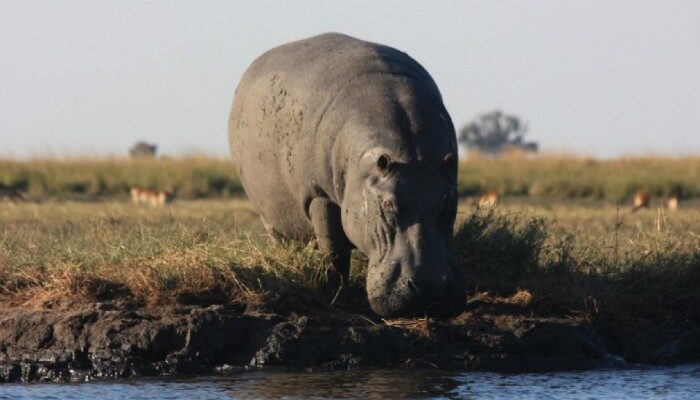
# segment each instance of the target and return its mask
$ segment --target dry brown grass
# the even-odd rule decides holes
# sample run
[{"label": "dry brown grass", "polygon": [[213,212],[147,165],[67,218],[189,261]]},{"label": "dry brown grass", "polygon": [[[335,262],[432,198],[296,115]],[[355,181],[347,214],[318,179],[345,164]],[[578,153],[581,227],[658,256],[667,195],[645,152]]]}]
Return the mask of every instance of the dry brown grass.
[{"label": "dry brown grass", "polygon": [[28,199],[38,201],[50,199],[94,200],[107,198],[118,199],[127,197],[132,186],[138,185],[156,190],[172,190],[177,198],[184,199],[233,197],[243,196],[243,189],[230,159],[200,156],[188,156],[179,158],[146,159],[69,157],[61,158],[34,158],[26,160],[10,159],[0,159],[0,182],[15,187],[24,193]]},{"label": "dry brown grass", "polygon": [[[527,196],[535,198],[590,198],[614,201],[631,201],[635,192],[642,190],[657,198],[667,198],[672,195],[680,195],[681,200],[700,197],[700,157],[686,157],[642,156],[605,160],[568,154],[553,154],[525,155],[518,153],[508,153],[495,158],[471,155],[460,163],[459,190],[462,195],[477,196],[493,190],[501,196]],[[245,196],[230,159],[202,156],[151,160],[147,159],[67,157],[63,158],[37,157],[28,160],[0,159],[0,183],[17,187],[31,200],[62,199],[87,200],[125,198],[133,184],[160,190],[172,189],[178,199],[215,198]]]},{"label": "dry brown grass", "polygon": [[[222,304],[284,312],[291,311],[328,310],[336,294],[326,283],[327,257],[310,243],[290,242],[275,245],[266,238],[251,205],[245,201],[181,201],[164,208],[135,207],[126,201],[93,203],[49,202],[38,204],[0,204],[0,298],[5,305],[26,305],[52,307],[83,302],[113,300],[145,305],[190,304]],[[695,305],[700,301],[700,206],[687,207],[667,215],[662,209],[642,210],[634,215],[600,203],[565,203],[537,204],[506,202],[493,211],[474,214],[474,206],[462,204],[454,243],[456,258],[466,273],[470,296],[476,298],[484,291],[508,304],[531,308],[532,312],[593,317],[600,314],[634,315],[659,321],[680,317],[700,319]],[[365,258],[355,253],[349,304],[342,306],[347,312],[368,313],[364,290]],[[415,321],[390,321],[423,331],[427,324]]]},{"label": "dry brown grass", "polygon": [[684,198],[692,198],[700,196],[700,157],[636,156],[605,160],[589,157],[567,154],[550,154],[528,155],[516,152],[512,152],[493,158],[476,155],[471,155],[460,163],[459,190],[463,195],[476,196],[491,190],[502,196],[526,196],[538,198],[582,198],[605,199],[616,202],[630,201],[636,192],[642,190],[655,197],[667,197],[676,194]]},{"label": "dry brown grass", "polygon": [[97,204],[59,203],[0,207],[0,294],[6,301],[15,304],[40,298],[42,302],[70,299],[74,301],[124,299],[147,305],[182,303],[189,304],[229,303],[250,306],[281,305],[288,304],[302,307],[325,306],[329,295],[325,282],[326,256],[315,249],[312,243],[290,243],[275,245],[265,239],[249,204],[241,202],[190,202],[163,209],[136,208],[126,203],[101,203]]}]

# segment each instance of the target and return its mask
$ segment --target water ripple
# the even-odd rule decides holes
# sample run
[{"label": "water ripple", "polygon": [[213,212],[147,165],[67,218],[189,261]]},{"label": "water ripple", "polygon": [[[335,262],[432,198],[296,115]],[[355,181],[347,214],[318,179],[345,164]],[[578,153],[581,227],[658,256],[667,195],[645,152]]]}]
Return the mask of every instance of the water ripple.
[{"label": "water ripple", "polygon": [[607,369],[579,372],[528,374],[465,373],[423,370],[367,370],[318,373],[271,371],[242,373],[221,377],[171,378],[156,378],[114,381],[103,381],[78,384],[14,384],[0,385],[0,399],[41,399],[50,400],[87,399],[167,399],[171,400],[186,399],[290,398],[363,398],[370,399],[403,398],[523,399],[671,399],[697,399],[700,392],[700,364],[688,364],[676,366],[631,368],[627,369]]}]

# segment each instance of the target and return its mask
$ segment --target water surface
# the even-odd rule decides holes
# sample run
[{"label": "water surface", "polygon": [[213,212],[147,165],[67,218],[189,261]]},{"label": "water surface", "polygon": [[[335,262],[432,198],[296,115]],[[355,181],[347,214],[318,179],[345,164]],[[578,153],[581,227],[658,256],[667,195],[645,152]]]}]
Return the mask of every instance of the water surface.
[{"label": "water surface", "polygon": [[687,364],[678,366],[656,367],[642,367],[626,369],[608,369],[579,372],[528,374],[462,373],[422,370],[372,370],[319,373],[266,371],[248,372],[222,377],[170,378],[156,378],[114,381],[103,381],[78,384],[16,384],[0,385],[0,399],[116,399],[225,399],[248,398],[316,398],[320,397],[381,399],[390,398],[451,398],[486,399],[700,399],[700,364]]}]

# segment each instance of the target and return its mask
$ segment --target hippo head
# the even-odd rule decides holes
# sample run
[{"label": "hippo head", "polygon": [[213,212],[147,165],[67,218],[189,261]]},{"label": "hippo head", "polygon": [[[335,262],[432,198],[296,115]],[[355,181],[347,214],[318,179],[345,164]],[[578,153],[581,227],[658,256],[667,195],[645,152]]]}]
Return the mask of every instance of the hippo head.
[{"label": "hippo head", "polygon": [[370,260],[366,286],[369,302],[375,313],[385,317],[426,315],[445,316],[460,310],[464,297],[464,282],[451,256],[450,245],[457,206],[456,186],[457,166],[457,154],[453,149],[422,156],[401,151],[391,151],[388,147],[378,146],[363,152],[356,166],[357,170],[343,203],[343,226],[349,238]]}]

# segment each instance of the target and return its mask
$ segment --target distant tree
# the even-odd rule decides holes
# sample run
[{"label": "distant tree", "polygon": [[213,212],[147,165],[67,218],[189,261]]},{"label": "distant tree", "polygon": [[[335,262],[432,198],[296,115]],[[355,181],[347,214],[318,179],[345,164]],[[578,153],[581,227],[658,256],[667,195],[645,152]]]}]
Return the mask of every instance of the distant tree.
[{"label": "distant tree", "polygon": [[463,126],[458,136],[459,144],[469,149],[478,150],[487,154],[496,154],[507,149],[520,149],[527,152],[538,152],[538,144],[535,142],[526,142],[524,138],[528,131],[528,125],[519,118],[513,115],[506,114],[499,110],[479,115],[476,120]]},{"label": "distant tree", "polygon": [[151,158],[155,157],[157,150],[157,146],[154,144],[149,144],[145,142],[141,141],[132,146],[129,150],[129,153],[132,158]]}]

